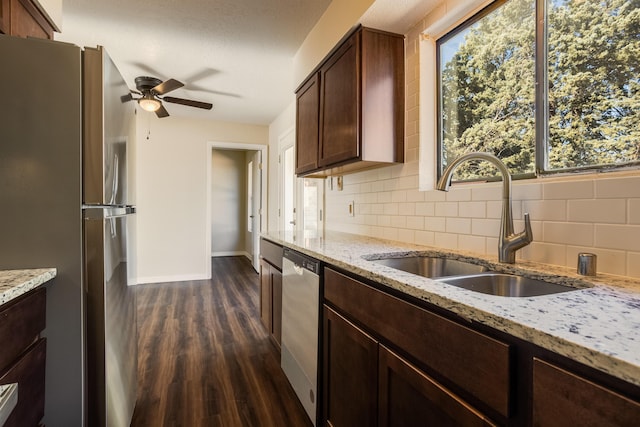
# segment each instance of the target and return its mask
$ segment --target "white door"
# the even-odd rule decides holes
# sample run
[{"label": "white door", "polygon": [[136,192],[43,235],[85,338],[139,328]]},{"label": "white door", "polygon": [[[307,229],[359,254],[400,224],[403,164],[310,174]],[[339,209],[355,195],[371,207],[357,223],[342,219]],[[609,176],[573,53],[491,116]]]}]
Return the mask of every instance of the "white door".
[{"label": "white door", "polygon": [[261,215],[262,211],[261,200],[262,185],[261,172],[261,151],[256,151],[248,164],[247,171],[247,231],[249,235],[252,265],[257,272],[259,272],[259,247],[261,228]]},{"label": "white door", "polygon": [[281,200],[279,213],[280,217],[280,229],[292,234],[295,241],[297,228],[296,227],[298,221],[297,214],[297,206],[298,180],[295,175],[295,150],[293,144],[293,132],[291,132],[281,141],[280,164],[281,177],[280,181],[281,185]]}]

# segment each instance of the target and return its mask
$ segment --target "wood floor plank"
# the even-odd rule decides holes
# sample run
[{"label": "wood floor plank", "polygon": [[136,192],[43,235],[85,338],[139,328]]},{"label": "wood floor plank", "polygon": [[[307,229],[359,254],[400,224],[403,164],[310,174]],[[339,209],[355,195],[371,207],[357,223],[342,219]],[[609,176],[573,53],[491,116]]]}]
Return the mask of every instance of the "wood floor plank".
[{"label": "wood floor plank", "polygon": [[212,259],[212,280],[142,285],[136,286],[139,344],[138,379],[138,399],[132,423],[133,427],[179,426],[189,427],[210,426],[241,427],[248,426],[309,427],[311,424],[280,368],[278,352],[262,326],[259,315],[259,278],[245,257],[225,257]]}]

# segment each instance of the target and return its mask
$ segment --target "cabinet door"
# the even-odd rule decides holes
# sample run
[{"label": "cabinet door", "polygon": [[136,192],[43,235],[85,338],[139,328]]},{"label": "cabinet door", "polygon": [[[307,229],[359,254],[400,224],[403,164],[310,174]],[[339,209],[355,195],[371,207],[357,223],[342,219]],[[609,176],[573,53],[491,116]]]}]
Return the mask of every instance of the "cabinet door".
[{"label": "cabinet door", "polygon": [[271,321],[271,265],[261,259],[260,264],[260,280],[261,284],[260,289],[260,312],[261,320],[266,330],[270,333],[272,328]]},{"label": "cabinet door", "polygon": [[9,31],[9,25],[10,13],[9,9],[11,0],[0,0],[0,34],[7,34]]},{"label": "cabinet door", "polygon": [[271,266],[271,277],[272,299],[272,328],[271,332],[279,348],[281,346],[282,326],[282,273],[275,268]]},{"label": "cabinet door", "polygon": [[384,346],[380,344],[379,363],[379,426],[415,426],[419,425],[444,427],[449,426],[494,426],[488,419],[422,372]]},{"label": "cabinet door", "polygon": [[360,110],[360,61],[359,56],[360,32],[357,32],[350,38],[332,55],[321,69],[321,97],[320,101],[321,109],[321,121],[319,165],[324,166],[332,165],[357,158],[360,154],[359,140]]},{"label": "cabinet door", "polygon": [[377,341],[362,331],[325,305],[324,310],[324,360],[323,385],[324,389],[323,414],[325,425],[335,427],[376,426],[377,413]]},{"label": "cabinet door", "polygon": [[638,426],[640,422],[640,402],[634,401],[570,372],[538,359],[534,359],[533,376],[533,425],[549,427],[570,425],[584,427],[595,426]]},{"label": "cabinet door", "polygon": [[10,13],[11,17],[10,34],[21,37],[32,37],[48,39],[53,39],[53,28],[51,25],[35,6],[31,0],[10,0]]},{"label": "cabinet door", "polygon": [[37,426],[44,415],[45,387],[46,339],[41,338],[25,353],[16,362],[0,379],[0,384],[18,383],[18,403],[3,426],[12,427]]},{"label": "cabinet door", "polygon": [[319,125],[319,117],[320,87],[318,74],[316,72],[296,93],[296,167],[296,174],[300,174],[314,170],[318,168]]}]

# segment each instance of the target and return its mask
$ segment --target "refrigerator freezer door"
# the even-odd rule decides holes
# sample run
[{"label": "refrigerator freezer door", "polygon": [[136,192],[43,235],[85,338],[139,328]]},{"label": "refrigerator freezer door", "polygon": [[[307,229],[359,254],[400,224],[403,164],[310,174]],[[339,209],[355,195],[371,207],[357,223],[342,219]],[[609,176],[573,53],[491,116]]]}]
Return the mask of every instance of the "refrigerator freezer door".
[{"label": "refrigerator freezer door", "polygon": [[87,295],[87,331],[88,355],[89,425],[104,427],[124,427],[130,425],[136,401],[137,341],[136,332],[135,293],[127,282],[127,256],[126,221],[132,216],[95,208],[85,210],[84,228]]},{"label": "refrigerator freezer door", "polygon": [[85,48],[83,55],[84,124],[83,177],[83,204],[88,205],[115,205],[122,206],[128,204],[127,184],[127,148],[130,131],[130,125],[134,112],[134,104],[129,96],[129,89],[115,65],[103,48]]}]

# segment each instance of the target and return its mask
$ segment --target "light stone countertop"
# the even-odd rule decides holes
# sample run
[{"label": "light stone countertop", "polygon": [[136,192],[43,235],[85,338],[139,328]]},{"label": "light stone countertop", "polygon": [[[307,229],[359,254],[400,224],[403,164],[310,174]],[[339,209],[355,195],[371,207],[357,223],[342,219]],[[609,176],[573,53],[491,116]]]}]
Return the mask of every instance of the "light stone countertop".
[{"label": "light stone countertop", "polygon": [[45,268],[41,269],[9,270],[0,270],[0,306],[22,295],[48,281],[52,279],[56,276],[57,272],[56,268]]},{"label": "light stone countertop", "polygon": [[[273,232],[262,234],[265,238],[333,265],[453,312],[465,319],[483,324],[517,337],[624,380],[640,386],[640,280],[604,274],[591,278],[577,275],[575,271],[567,268],[517,260],[515,264],[502,264],[494,257],[385,240],[337,232],[327,232],[323,238],[310,238],[295,242],[290,234]],[[416,253],[479,261],[494,271],[519,274],[529,277],[572,286],[579,289],[570,292],[534,297],[506,297],[487,295],[453,286],[372,262],[366,259],[384,258],[389,255],[400,256],[408,253]]]}]

